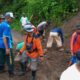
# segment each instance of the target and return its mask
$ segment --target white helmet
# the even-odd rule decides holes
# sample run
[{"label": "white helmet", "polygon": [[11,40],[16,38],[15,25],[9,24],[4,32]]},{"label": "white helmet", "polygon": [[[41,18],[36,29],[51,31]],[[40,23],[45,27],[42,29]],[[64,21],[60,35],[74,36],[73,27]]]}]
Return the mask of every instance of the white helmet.
[{"label": "white helmet", "polygon": [[24,30],[26,30],[28,32],[33,32],[34,30],[32,26],[33,25],[26,25],[24,26]]}]

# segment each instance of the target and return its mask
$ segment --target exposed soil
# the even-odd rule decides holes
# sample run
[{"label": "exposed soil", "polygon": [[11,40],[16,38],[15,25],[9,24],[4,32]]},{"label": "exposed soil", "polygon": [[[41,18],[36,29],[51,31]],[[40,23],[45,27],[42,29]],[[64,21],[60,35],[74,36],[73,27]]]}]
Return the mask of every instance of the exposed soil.
[{"label": "exposed soil", "polygon": [[[57,48],[56,48],[54,43],[53,46],[47,54],[47,55],[43,63],[40,64],[37,72],[37,80],[59,80],[59,78],[61,74],[61,72],[67,68],[68,67],[67,62],[69,58],[69,55],[65,53],[67,52],[65,52],[68,48],[69,50],[69,41],[72,33],[75,29],[75,25],[78,23],[80,23],[80,13],[77,14],[77,15],[70,20],[63,24],[62,28],[64,32],[65,40],[64,45],[65,51],[61,52],[57,51]],[[6,73],[0,74],[0,80],[30,80],[30,72],[27,72],[25,76],[19,76],[21,77],[17,76],[13,76],[15,77],[13,79],[9,79],[7,72]],[[14,42],[16,43],[23,40],[24,36],[25,35],[21,35],[19,32],[13,31],[12,30],[13,38]],[[46,41],[41,44],[43,44],[43,48],[45,48],[47,40],[46,38]]]}]

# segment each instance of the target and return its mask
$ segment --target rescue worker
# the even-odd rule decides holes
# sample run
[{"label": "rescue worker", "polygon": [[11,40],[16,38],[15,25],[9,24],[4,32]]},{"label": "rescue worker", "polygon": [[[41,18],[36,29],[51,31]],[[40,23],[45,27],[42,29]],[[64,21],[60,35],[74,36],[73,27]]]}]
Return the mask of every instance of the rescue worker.
[{"label": "rescue worker", "polygon": [[21,18],[20,21],[22,26],[22,30],[23,29],[25,25],[30,21],[28,19],[25,15],[25,13],[23,13]]},{"label": "rescue worker", "polygon": [[12,46],[13,43],[11,33],[10,24],[12,21],[12,20],[14,17],[12,12],[7,12],[5,15],[5,19],[0,25],[0,71],[3,71],[4,69],[5,60],[6,60],[6,64],[7,62],[9,76],[13,76],[13,59]]},{"label": "rescue worker", "polygon": [[64,50],[63,47],[64,39],[62,29],[57,27],[54,27],[54,28],[50,30],[49,37],[47,43],[47,50],[52,47],[53,41],[55,40],[57,44],[58,49],[60,50],[58,51],[63,51]]},{"label": "rescue worker", "polygon": [[[24,41],[24,44],[22,48],[19,52],[18,54],[23,55],[23,53],[26,49],[26,57],[28,62],[29,62],[28,66],[29,66],[32,72],[32,80],[35,80],[36,72],[37,71],[38,59],[41,61],[43,61],[43,52],[41,43],[39,38],[35,35],[33,31],[34,31],[33,27],[31,26],[27,27],[26,26],[27,35]],[[24,62],[25,62],[23,58],[21,61]]]},{"label": "rescue worker", "polygon": [[80,80],[80,51],[78,51],[78,53],[77,51],[75,55],[78,61],[77,62],[77,63],[74,64],[70,66],[64,71],[62,73],[60,77],[60,80]]},{"label": "rescue worker", "polygon": [[[20,55],[16,55],[14,60],[18,62],[20,62],[21,69],[20,70],[17,75],[20,76],[21,76],[25,75],[26,71],[26,63],[25,59],[26,53],[25,55],[26,51],[26,50],[22,53],[21,57]],[[32,25],[32,24],[28,24],[24,26],[24,28],[25,32],[28,26],[28,28],[32,26],[33,30],[33,34],[36,34],[37,37],[36,29],[37,28]],[[16,45],[16,50],[17,52],[23,47],[24,43],[24,41],[20,42]],[[21,62],[20,58],[24,58],[24,59],[21,63],[20,60]],[[26,32],[26,37],[28,34],[28,32]]]},{"label": "rescue worker", "polygon": [[40,36],[42,38],[45,36],[46,30],[49,25],[50,25],[50,21],[43,21],[39,23],[37,27],[37,31],[39,32],[38,36]]},{"label": "rescue worker", "polygon": [[[72,55],[71,59],[69,63],[69,65],[71,65],[77,61],[76,57],[75,56],[76,52],[80,50],[80,24],[76,25],[77,30],[73,33],[70,41],[70,47],[71,55]],[[74,61],[73,62],[73,60],[74,60]]]}]

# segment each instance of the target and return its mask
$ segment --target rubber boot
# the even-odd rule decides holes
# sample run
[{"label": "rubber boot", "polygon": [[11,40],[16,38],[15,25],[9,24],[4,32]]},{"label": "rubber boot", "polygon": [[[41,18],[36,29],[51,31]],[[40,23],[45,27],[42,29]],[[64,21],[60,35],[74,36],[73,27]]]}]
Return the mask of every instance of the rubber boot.
[{"label": "rubber boot", "polygon": [[11,70],[9,70],[8,73],[9,73],[9,77],[14,77],[14,72]]},{"label": "rubber boot", "polygon": [[5,71],[4,67],[5,68],[4,66],[0,66],[0,73],[4,73]]},{"label": "rubber boot", "polygon": [[25,75],[26,69],[26,63],[24,63],[20,62],[21,70],[18,75],[21,76]]},{"label": "rubber boot", "polygon": [[36,71],[32,71],[32,79],[30,80],[35,80],[36,75]]}]

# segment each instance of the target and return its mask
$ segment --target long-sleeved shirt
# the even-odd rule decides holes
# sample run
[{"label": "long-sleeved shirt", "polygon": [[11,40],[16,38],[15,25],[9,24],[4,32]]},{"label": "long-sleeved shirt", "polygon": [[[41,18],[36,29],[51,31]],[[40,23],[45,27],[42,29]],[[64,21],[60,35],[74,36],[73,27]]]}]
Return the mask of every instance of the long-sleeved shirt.
[{"label": "long-sleeved shirt", "polygon": [[75,31],[72,35],[70,42],[70,49],[72,54],[74,54],[78,51],[80,51],[80,34],[79,34],[76,32]]},{"label": "long-sleeved shirt", "polygon": [[[31,58],[36,58],[40,56],[43,56],[43,51],[40,39],[38,38],[33,38],[33,47],[31,48],[36,49],[38,50],[31,52],[32,53],[26,52],[26,54]],[[26,45],[27,43],[31,43],[32,39],[32,37],[29,37],[29,36],[25,38],[23,47],[22,48],[20,51],[21,53],[25,50],[27,50]],[[27,39],[26,40],[26,38],[27,38]]]}]

